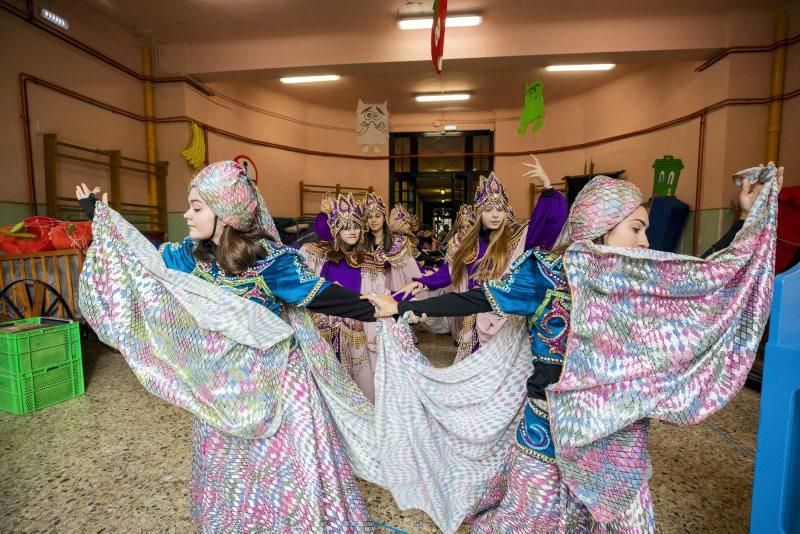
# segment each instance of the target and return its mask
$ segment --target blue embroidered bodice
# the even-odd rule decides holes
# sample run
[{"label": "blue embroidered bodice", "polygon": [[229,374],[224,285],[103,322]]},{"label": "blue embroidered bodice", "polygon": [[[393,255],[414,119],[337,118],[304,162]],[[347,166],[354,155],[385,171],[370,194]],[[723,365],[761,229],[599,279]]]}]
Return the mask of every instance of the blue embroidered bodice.
[{"label": "blue embroidered bodice", "polygon": [[[571,299],[561,257],[543,252],[538,249],[531,249],[517,259],[504,277],[485,283],[482,288],[494,311],[500,314],[511,314],[525,316],[530,338],[533,367],[545,365],[562,366],[565,357],[571,305]],[[554,460],[554,450],[547,411],[544,402],[529,398],[525,408],[524,418],[517,429],[517,442],[526,453],[549,462]]]},{"label": "blue embroidered bodice", "polygon": [[282,302],[303,307],[310,302],[324,289],[330,285],[328,281],[312,272],[306,265],[297,250],[283,245],[267,241],[262,242],[268,254],[265,258],[259,260],[249,269],[239,274],[229,274],[221,270],[216,263],[197,262],[192,253],[195,243],[190,237],[181,242],[164,244],[159,249],[167,267],[189,273],[222,287],[236,294],[265,306],[272,312],[279,316]]}]

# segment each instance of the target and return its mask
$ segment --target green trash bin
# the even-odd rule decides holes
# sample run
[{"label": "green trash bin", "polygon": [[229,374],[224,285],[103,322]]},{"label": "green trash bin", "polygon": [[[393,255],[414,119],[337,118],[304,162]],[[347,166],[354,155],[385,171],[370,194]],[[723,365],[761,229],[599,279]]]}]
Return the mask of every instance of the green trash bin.
[{"label": "green trash bin", "polygon": [[683,163],[681,159],[676,159],[671,155],[666,155],[660,159],[656,159],[653,165],[654,171],[654,179],[653,196],[674,196],[677,186],[681,171],[684,167]]}]

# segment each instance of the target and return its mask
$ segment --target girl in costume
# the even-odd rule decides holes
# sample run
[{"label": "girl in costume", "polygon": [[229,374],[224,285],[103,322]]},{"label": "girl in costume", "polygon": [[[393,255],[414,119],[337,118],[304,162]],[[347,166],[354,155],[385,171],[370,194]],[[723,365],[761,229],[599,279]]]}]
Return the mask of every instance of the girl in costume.
[{"label": "girl in costume", "polygon": [[723,407],[744,384],[769,314],[774,264],[777,194],[782,184],[783,170],[770,165],[745,170],[734,177],[743,184],[739,202],[750,214],[729,246],[705,260],[649,250],[645,232],[649,219],[636,185],[599,175],[580,192],[571,210],[560,250],[571,244],[562,255],[531,250],[517,260],[506,275],[467,292],[418,301],[396,303],[390,299],[371,297],[383,316],[408,312],[433,316],[492,311],[527,316],[534,371],[527,381],[527,398],[515,442],[479,500],[471,517],[473,532],[656,532],[648,481],[651,471],[647,450],[647,428],[651,417],[680,425],[696,424]]},{"label": "girl in costume", "polygon": [[[367,294],[388,294],[383,257],[378,261],[365,241],[365,221],[361,204],[354,200],[352,192],[322,204],[331,241],[303,245],[300,251],[310,269],[318,275],[353,292]],[[374,381],[376,360],[375,341],[375,325],[347,318],[316,314],[315,321],[322,336],[329,341],[344,368],[371,401],[375,400]]]},{"label": "girl in costume", "polygon": [[410,214],[403,204],[396,204],[389,213],[389,219],[388,224],[391,232],[395,235],[401,235],[406,237],[411,243],[414,248],[413,253],[415,259],[419,254],[417,247],[417,240],[412,228],[412,224],[414,216]]},{"label": "girl in costume", "polygon": [[339,435],[321,393],[326,377],[362,410],[367,409],[366,400],[345,377],[338,378],[335,359],[316,361],[322,374],[312,378],[310,362],[315,362],[300,338],[315,333],[310,321],[302,322],[302,308],[345,316],[359,311],[351,293],[310,271],[296,250],[282,245],[262,197],[238,162],[224,161],[208,165],[191,182],[188,193],[189,208],[184,215],[191,234],[182,242],[162,245],[159,255],[140,233],[104,203],[98,203],[85,184],[76,191],[81,206],[93,220],[95,242],[87,256],[80,282],[80,306],[85,318],[103,341],[118,348],[148,391],[195,414],[191,445],[193,456],[190,484],[191,513],[202,532],[371,532],[373,527]]},{"label": "girl in costume", "polygon": [[[469,228],[461,238],[451,240],[445,261],[435,273],[417,278],[400,291],[415,294],[424,289],[434,290],[452,286],[454,291],[464,291],[503,274],[514,259],[533,247],[551,248],[563,226],[567,213],[567,205],[564,196],[552,188],[548,176],[533,155],[534,164],[527,164],[532,169],[525,175],[541,179],[544,189],[528,223],[524,225],[517,225],[506,194],[501,183],[493,172],[488,178],[481,177],[475,196],[474,209],[477,223]],[[455,363],[464,359],[486,342],[503,326],[505,320],[499,315],[490,311],[466,317],[463,322],[453,321],[461,328],[456,337],[458,348]]]},{"label": "girl in costume", "polygon": [[409,238],[402,233],[396,234],[392,233],[389,226],[387,209],[381,197],[375,193],[369,192],[364,199],[363,204],[368,233],[367,242],[376,261],[386,264],[387,270],[386,275],[387,289],[393,292],[397,291],[417,277],[421,276],[421,271],[414,258],[415,247]]}]

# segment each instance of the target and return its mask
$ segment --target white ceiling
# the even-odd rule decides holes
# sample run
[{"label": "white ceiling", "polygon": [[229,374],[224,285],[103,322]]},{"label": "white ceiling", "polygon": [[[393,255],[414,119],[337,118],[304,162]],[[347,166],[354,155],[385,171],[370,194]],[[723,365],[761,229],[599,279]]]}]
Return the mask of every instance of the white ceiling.
[{"label": "white ceiling", "polygon": [[[381,52],[408,45],[408,33],[397,30],[395,22],[399,15],[430,14],[431,0],[77,0],[160,46],[194,46],[201,58],[216,56],[218,60],[206,69],[214,72],[188,72],[203,81],[249,84],[282,93],[304,102],[351,110],[360,98],[368,102],[388,102],[391,113],[422,113],[434,111],[481,111],[521,107],[525,83],[543,78],[546,102],[561,99],[622,77],[654,63],[704,60],[714,53],[714,48],[674,49],[666,31],[666,49],[635,52],[576,53],[566,56],[536,55],[539,48],[507,43],[492,57],[480,57],[485,42],[504,28],[524,28],[522,35],[552,22],[558,28],[561,20],[579,28],[604,19],[674,15],[684,16],[720,14],[735,10],[776,7],[787,0],[449,0],[450,13],[481,11],[486,21],[481,41],[472,41],[476,50],[464,53],[457,59],[445,59],[443,75],[435,75],[430,61],[398,61],[381,59]],[[248,44],[242,48],[251,57],[269,57],[278,42],[310,43],[327,42],[327,37],[345,34],[358,37],[362,32],[365,38],[345,41],[352,44],[334,55],[342,64],[324,65],[304,50],[299,58],[286,58],[287,65],[322,65],[280,68],[242,66],[241,56],[226,54],[222,41]],[[608,72],[580,73],[546,73],[543,68],[550,63],[615,62],[618,68]],[[416,93],[470,91],[474,95],[468,102],[419,104],[412,99]],[[280,84],[280,76],[337,73],[343,78],[335,82],[301,85]],[[366,62],[348,57],[353,47],[375,47],[375,57]],[[606,42],[587,46],[585,50],[614,50],[606,45],[615,41],[612,34]],[[419,38],[424,41],[428,32],[419,31]]]},{"label": "white ceiling", "polygon": [[[683,53],[613,54],[577,58],[521,57],[465,59],[446,60],[442,75],[436,75],[429,61],[328,66],[316,68],[283,69],[260,71],[218,73],[199,75],[199,79],[208,82],[218,81],[251,83],[267,89],[285,94],[302,101],[343,109],[355,109],[358,98],[366,102],[382,102],[387,99],[390,113],[420,113],[434,111],[481,111],[522,107],[525,83],[543,79],[546,102],[577,94],[626,75],[656,62],[704,60],[709,52],[681,52]],[[545,65],[561,62],[617,62],[617,67],[610,72],[549,73],[544,70]],[[413,98],[417,93],[468,92],[472,95],[470,101],[445,103],[418,103]],[[340,80],[333,82],[285,85],[279,81],[280,76],[333,73],[343,76]]]},{"label": "white ceiling", "polygon": [[[95,9],[138,34],[149,36],[159,42],[189,42],[282,37],[326,33],[357,33],[367,28],[393,29],[398,15],[425,15],[431,13],[432,0],[152,0],[77,0]],[[480,11],[497,24],[515,24],[598,18],[714,14],[738,9],[761,8],[785,4],[788,0],[449,0],[449,13]]]}]

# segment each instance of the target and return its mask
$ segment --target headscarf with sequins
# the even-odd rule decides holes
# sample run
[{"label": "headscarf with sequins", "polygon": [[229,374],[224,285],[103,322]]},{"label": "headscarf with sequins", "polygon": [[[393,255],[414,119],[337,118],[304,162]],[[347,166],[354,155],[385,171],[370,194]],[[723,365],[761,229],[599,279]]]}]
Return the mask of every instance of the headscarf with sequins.
[{"label": "headscarf with sequins", "polygon": [[189,193],[195,187],[200,196],[222,222],[238,231],[245,232],[252,230],[256,226],[263,230],[273,241],[280,242],[279,233],[260,193],[255,184],[247,177],[246,170],[236,161],[218,161],[205,166],[195,177],[189,185]]}]

